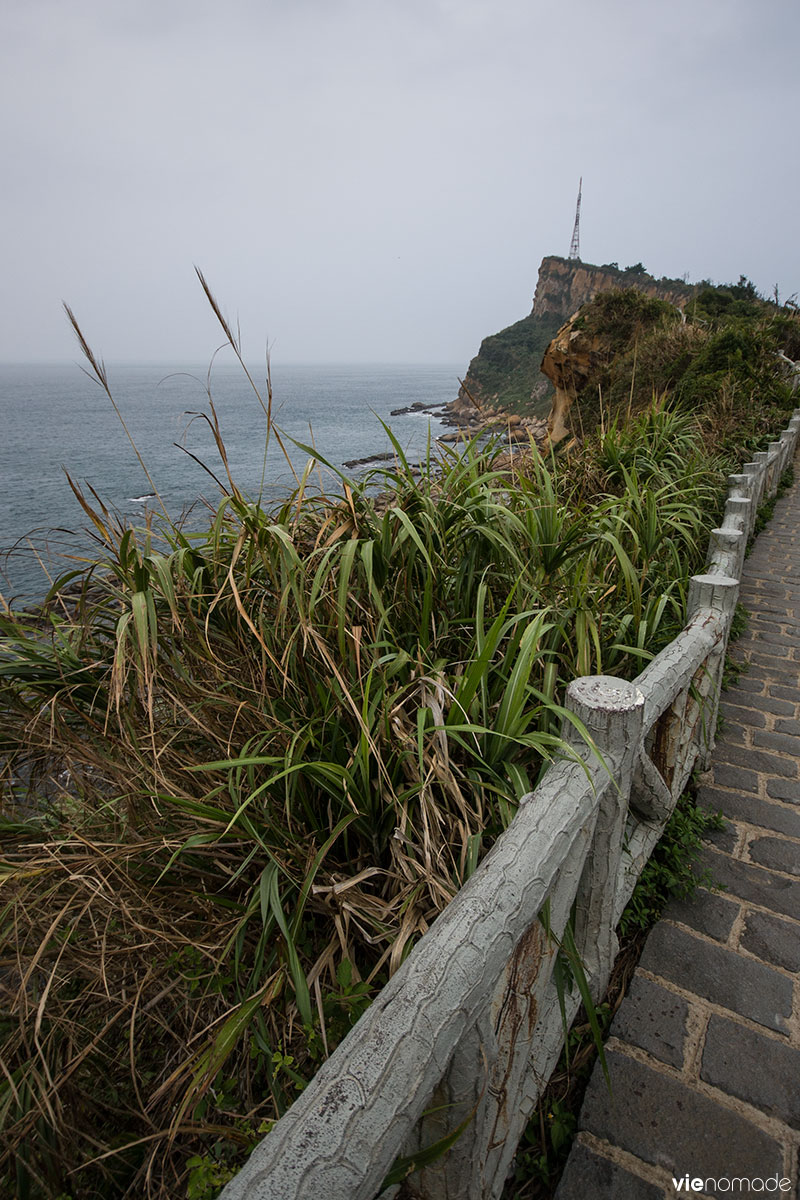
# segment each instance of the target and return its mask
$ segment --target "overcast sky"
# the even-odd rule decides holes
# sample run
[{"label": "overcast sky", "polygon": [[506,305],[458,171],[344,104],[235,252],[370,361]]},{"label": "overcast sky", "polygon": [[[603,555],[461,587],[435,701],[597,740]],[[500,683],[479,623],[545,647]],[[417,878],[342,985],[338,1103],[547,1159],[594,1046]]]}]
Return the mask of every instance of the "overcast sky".
[{"label": "overcast sky", "polygon": [[0,361],[72,361],[76,350],[59,305],[70,302],[94,347],[109,361],[206,362],[220,339],[192,269],[201,266],[229,316],[240,320],[246,355],[258,361],[269,338],[275,362],[373,361],[467,363],[484,337],[528,313],[541,257],[568,254],[579,175],[584,177],[580,256],[590,262],[644,263],[653,274],[727,280],[745,273],[766,293],[778,284],[782,298],[800,289],[796,123],[800,5],[794,0],[414,0],[4,0],[0,12],[2,303]]}]

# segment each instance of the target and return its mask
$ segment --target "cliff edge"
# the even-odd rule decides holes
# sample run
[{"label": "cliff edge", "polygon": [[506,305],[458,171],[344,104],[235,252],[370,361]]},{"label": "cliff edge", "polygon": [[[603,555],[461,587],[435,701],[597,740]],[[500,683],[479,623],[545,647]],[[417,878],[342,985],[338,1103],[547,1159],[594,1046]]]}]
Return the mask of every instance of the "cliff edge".
[{"label": "cliff edge", "polygon": [[555,389],[540,368],[545,351],[564,323],[585,303],[601,292],[634,287],[648,297],[661,300],[682,309],[696,291],[696,287],[679,280],[653,278],[640,263],[623,269],[614,263],[600,266],[554,256],[547,256],[541,260],[531,313],[507,328],[484,339],[477,354],[471,361],[461,389],[450,410],[453,416],[474,414],[476,405],[480,410],[499,410],[531,416],[548,417]]}]

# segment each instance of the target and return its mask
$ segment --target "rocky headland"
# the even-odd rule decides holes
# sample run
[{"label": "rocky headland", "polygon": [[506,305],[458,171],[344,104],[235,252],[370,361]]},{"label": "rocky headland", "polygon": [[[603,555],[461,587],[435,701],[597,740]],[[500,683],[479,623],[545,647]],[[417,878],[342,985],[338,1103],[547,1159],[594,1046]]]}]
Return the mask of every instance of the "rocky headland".
[{"label": "rocky headland", "polygon": [[634,287],[643,295],[682,310],[698,288],[680,280],[653,277],[639,264],[624,269],[613,263],[600,266],[549,255],[542,260],[530,315],[484,340],[471,362],[456,399],[446,408],[443,418],[455,430],[441,439],[456,441],[484,430],[504,432],[510,441],[547,440],[548,430],[561,429],[567,394],[574,395],[574,389],[568,389],[564,371],[580,368],[580,350],[592,360],[603,353],[602,348],[576,345],[574,322],[580,307],[602,292]]}]

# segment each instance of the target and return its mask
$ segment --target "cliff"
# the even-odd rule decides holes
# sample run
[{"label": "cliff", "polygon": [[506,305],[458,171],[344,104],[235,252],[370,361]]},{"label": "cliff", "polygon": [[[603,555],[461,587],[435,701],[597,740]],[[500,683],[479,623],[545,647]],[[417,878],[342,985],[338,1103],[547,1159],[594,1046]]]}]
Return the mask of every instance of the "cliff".
[{"label": "cliff", "polygon": [[541,261],[531,314],[507,328],[484,339],[477,354],[471,361],[461,389],[451,408],[453,415],[474,413],[473,401],[483,410],[500,410],[547,417],[555,389],[540,368],[543,355],[560,328],[581,306],[600,292],[633,287],[648,296],[682,308],[697,290],[682,281],[663,278],[659,280],[648,274],[640,264],[622,270],[615,264],[600,266],[548,255]]},{"label": "cliff", "polygon": [[657,280],[639,264],[621,270],[615,263],[599,266],[548,255],[541,262],[531,316],[557,315],[563,323],[585,303],[602,291],[634,287],[648,297],[662,300],[682,309],[697,291],[696,287],[679,280],[664,278]]}]

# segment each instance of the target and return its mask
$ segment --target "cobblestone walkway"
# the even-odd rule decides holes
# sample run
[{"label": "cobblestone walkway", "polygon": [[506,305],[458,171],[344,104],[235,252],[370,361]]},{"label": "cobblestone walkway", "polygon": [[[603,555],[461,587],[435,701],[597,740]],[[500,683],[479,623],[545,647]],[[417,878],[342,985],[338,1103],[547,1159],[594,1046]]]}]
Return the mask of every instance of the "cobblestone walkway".
[{"label": "cobblestone walkway", "polygon": [[[658,1200],[683,1194],[720,1197],[761,1194],[800,1198],[797,1149],[800,1142],[800,479],[777,504],[774,517],[747,559],[740,598],[751,613],[748,631],[733,647],[733,658],[749,660],[749,669],[722,698],[723,729],[699,794],[702,803],[725,814],[726,826],[704,853],[704,863],[726,892],[700,891],[692,902],[673,903],[650,935],[629,992],[613,1023],[606,1051],[613,1089],[611,1097],[598,1065],[593,1072],[579,1120],[579,1131],[555,1200]],[[698,1192],[689,1181],[703,1179]]]}]

